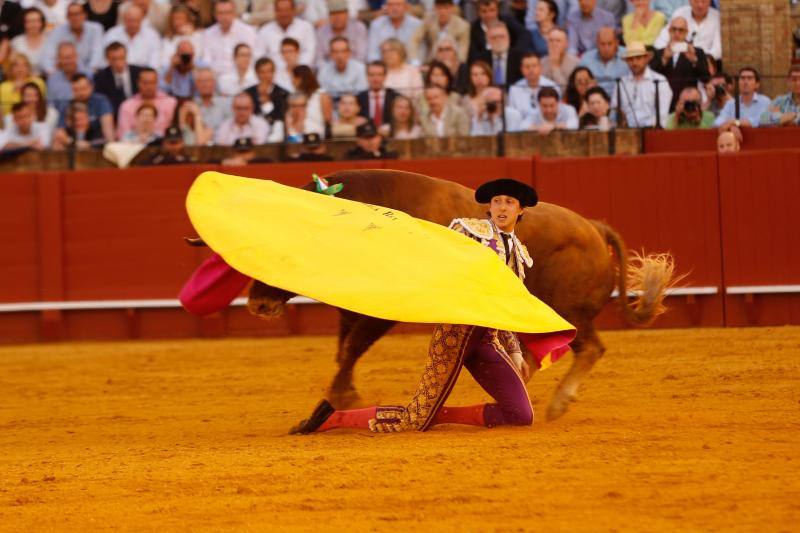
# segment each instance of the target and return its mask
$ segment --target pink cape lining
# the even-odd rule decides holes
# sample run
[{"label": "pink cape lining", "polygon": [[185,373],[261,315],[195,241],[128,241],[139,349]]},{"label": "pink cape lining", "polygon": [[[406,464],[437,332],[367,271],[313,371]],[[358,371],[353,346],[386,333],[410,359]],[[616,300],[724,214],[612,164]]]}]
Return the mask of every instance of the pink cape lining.
[{"label": "pink cape lining", "polygon": [[572,330],[549,333],[534,334],[528,333],[517,333],[518,337],[526,346],[530,351],[537,363],[537,368],[542,368],[542,362],[549,353],[551,365],[566,354],[570,349],[569,344],[575,337],[576,331]]},{"label": "pink cape lining", "polygon": [[218,254],[214,253],[198,267],[180,291],[179,300],[186,310],[194,315],[203,316],[221,311],[227,307],[236,297],[240,295],[252,278],[237,271],[225,262]]}]

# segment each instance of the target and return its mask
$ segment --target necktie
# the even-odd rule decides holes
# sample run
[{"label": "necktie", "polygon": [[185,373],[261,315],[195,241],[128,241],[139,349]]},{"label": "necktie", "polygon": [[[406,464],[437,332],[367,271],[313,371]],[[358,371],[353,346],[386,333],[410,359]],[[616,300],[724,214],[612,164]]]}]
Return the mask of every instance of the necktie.
[{"label": "necktie", "polygon": [[118,74],[115,74],[115,81],[117,90],[124,92],[124,88],[122,78],[122,76]]},{"label": "necktie", "polygon": [[494,81],[496,85],[501,86],[504,84],[503,73],[502,57],[499,55],[494,55]]},{"label": "necktie", "polygon": [[373,117],[373,121],[376,127],[381,125],[382,121],[382,108],[380,98],[380,93],[375,91],[374,95],[375,101]]},{"label": "necktie", "polygon": [[505,260],[506,264],[508,264],[510,256],[509,241],[510,237],[507,233],[501,232],[500,231],[500,235],[503,241],[505,253]]}]

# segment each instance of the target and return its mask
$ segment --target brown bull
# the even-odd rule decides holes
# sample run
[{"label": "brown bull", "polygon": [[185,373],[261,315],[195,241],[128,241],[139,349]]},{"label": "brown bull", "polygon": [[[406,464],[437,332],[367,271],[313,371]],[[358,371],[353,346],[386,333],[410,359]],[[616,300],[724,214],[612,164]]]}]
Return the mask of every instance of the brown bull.
[{"label": "brown bull", "polygon": [[[548,407],[547,418],[551,420],[562,416],[576,396],[579,385],[605,350],[592,322],[609,299],[614,288],[623,296],[630,290],[639,289],[642,294],[632,303],[624,296],[619,299],[624,317],[631,325],[648,325],[665,309],[662,304],[664,293],[672,278],[672,263],[668,256],[639,257],[636,265],[629,265],[625,244],[616,232],[601,222],[588,220],[567,209],[549,203],[540,203],[526,212],[514,231],[528,249],[534,262],[524,282],[530,292],[546,303],[577,328],[577,335],[571,345],[574,355],[572,367],[560,384]],[[325,177],[330,184],[343,183],[345,188],[337,196],[348,199],[398,209],[416,217],[446,225],[453,219],[461,217],[484,218],[486,209],[474,201],[473,191],[458,184],[417,174],[391,170],[354,170],[335,173]],[[341,310],[341,315],[337,358],[339,369],[330,389],[330,398],[337,407],[344,408],[357,398],[352,376],[354,365],[361,355],[393,326],[394,322]],[[255,281],[250,288],[248,308],[256,316],[271,317],[282,314],[286,302],[293,294]]]}]

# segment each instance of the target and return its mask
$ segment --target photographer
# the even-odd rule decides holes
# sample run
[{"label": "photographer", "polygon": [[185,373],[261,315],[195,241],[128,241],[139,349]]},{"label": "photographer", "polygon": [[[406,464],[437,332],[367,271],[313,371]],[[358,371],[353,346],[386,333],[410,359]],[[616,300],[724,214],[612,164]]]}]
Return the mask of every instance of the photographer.
[{"label": "photographer", "polygon": [[162,85],[164,90],[176,98],[193,98],[196,92],[195,81],[196,69],[207,66],[196,60],[194,46],[191,41],[187,39],[182,41],[177,45],[176,50],[171,58],[169,67],[165,71],[162,78]]},{"label": "photographer", "polygon": [[[500,111],[502,107],[502,92],[500,88],[496,87],[487,87],[480,97],[479,110],[477,114],[473,116],[471,123],[470,135],[474,136],[487,135],[495,135],[504,131],[503,117],[501,115]],[[519,112],[515,109],[505,105],[505,131],[510,132],[522,131],[522,118]]]},{"label": "photographer", "polygon": [[687,40],[689,27],[685,18],[677,17],[670,20],[669,32],[670,40],[666,47],[656,51],[650,65],[651,69],[665,76],[668,81],[673,94],[673,98],[670,104],[670,109],[674,109],[677,104],[678,96],[686,87],[696,87],[699,82],[705,82],[709,77],[707,61],[705,52]]},{"label": "photographer", "polygon": [[722,109],[728,101],[732,99],[732,94],[734,89],[733,84],[733,80],[730,75],[723,72],[719,72],[713,76],[705,86],[706,92],[706,97],[703,105],[704,109],[712,113],[715,117],[718,116]]},{"label": "photographer", "polygon": [[665,128],[668,130],[680,129],[709,128],[713,127],[715,118],[711,112],[702,109],[701,98],[701,92],[695,87],[686,87],[681,92],[674,112],[669,115]]}]

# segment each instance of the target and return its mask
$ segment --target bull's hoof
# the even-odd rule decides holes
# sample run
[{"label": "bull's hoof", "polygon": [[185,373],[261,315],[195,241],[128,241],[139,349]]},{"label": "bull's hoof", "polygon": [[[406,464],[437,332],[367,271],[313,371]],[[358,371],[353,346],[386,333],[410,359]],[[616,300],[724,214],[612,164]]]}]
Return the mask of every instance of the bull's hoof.
[{"label": "bull's hoof", "polygon": [[328,399],[337,410],[347,409],[356,405],[360,402],[361,398],[355,388],[350,387],[345,389],[331,389],[328,394]]},{"label": "bull's hoof", "polygon": [[557,396],[553,398],[548,406],[546,413],[546,421],[554,421],[561,417],[568,411],[570,403],[576,399],[573,397],[559,397]]}]

